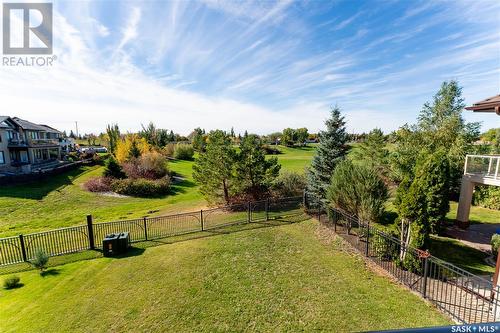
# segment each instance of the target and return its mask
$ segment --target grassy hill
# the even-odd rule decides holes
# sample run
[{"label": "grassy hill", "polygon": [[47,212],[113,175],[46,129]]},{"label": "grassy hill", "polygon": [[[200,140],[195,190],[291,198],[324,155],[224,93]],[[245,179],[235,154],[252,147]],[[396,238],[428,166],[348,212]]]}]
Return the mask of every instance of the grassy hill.
[{"label": "grassy hill", "polygon": [[36,270],[19,274],[23,287],[17,289],[2,291],[0,297],[0,332],[103,332],[108,331],[157,332],[324,331],[334,332],[376,330],[449,324],[448,320],[418,297],[387,279],[367,270],[361,258],[346,253],[336,240],[329,242],[319,239],[317,222],[309,221],[292,224],[237,232],[149,248],[125,258],[103,258],[77,262],[53,268],[43,278]]}]

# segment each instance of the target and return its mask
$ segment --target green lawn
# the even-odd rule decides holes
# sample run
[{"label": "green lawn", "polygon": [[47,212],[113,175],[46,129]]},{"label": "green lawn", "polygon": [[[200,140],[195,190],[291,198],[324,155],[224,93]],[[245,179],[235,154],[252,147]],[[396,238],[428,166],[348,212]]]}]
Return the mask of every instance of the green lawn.
[{"label": "green lawn", "polygon": [[45,230],[61,227],[83,224],[87,214],[92,214],[96,222],[163,214],[173,212],[195,210],[205,205],[204,201],[192,179],[191,168],[193,162],[185,161],[177,161],[169,163],[169,168],[186,178],[172,187],[175,194],[160,198],[151,199],[126,197],[113,197],[89,192],[82,188],[82,184],[88,179],[102,174],[103,167],[98,166],[88,167],[82,167],[40,182],[25,185],[9,186],[0,187],[0,237]]},{"label": "green lawn", "polygon": [[449,320],[418,297],[387,279],[367,270],[361,258],[344,252],[337,241],[328,243],[317,238],[317,222],[309,221],[267,228],[247,230],[148,248],[143,252],[137,249],[132,256],[117,259],[103,258],[71,263],[51,269],[44,277],[33,271],[18,274],[24,286],[17,289],[0,291],[0,332],[102,332],[106,331],[157,332],[322,331],[358,331],[451,324]]},{"label": "green lawn", "polygon": [[[102,174],[103,168],[99,166],[89,167],[83,167],[51,178],[40,182],[14,186],[4,186],[0,188],[0,238],[9,236],[83,224],[87,214],[92,214],[96,222],[100,222],[198,210],[207,205],[192,177],[192,169],[193,161],[176,161],[169,161],[169,168],[184,180],[174,185],[172,194],[162,198],[146,199],[148,198],[114,197],[89,192],[82,188],[82,184],[88,179]],[[278,156],[283,170],[291,170],[302,172],[310,162],[315,150],[313,146],[298,148],[279,147],[284,152]]]},{"label": "green lawn", "polygon": [[[471,224],[480,223],[500,223],[500,211],[481,207],[477,206],[471,206],[469,218]],[[456,218],[456,215],[458,206],[458,202],[451,201],[450,204],[450,210],[446,217],[453,222]]]},{"label": "green lawn", "polygon": [[495,268],[486,264],[484,259],[490,255],[483,252],[465,245],[462,243],[452,238],[436,236],[431,236],[430,253],[441,259],[456,265],[461,268],[475,274],[483,275],[492,274],[495,272]]},{"label": "green lawn", "polygon": [[[274,155],[278,158],[279,162],[282,166],[282,170],[287,170],[302,173],[304,173],[306,168],[310,165],[312,159],[315,154],[317,144],[310,144],[304,147],[292,147],[278,146],[278,148],[283,154]],[[272,154],[267,156],[273,156]]]}]

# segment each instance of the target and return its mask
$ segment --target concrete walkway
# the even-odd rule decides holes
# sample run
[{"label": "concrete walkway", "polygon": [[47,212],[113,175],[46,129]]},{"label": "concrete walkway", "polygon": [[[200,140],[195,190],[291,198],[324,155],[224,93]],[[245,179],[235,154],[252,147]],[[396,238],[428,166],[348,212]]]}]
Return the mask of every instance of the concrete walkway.
[{"label": "concrete walkway", "polygon": [[491,252],[491,247],[490,243],[491,237],[497,230],[500,230],[500,224],[471,224],[468,229],[462,229],[456,226],[451,226],[447,228],[446,232],[450,237],[454,238],[471,247],[475,248],[484,252]]}]

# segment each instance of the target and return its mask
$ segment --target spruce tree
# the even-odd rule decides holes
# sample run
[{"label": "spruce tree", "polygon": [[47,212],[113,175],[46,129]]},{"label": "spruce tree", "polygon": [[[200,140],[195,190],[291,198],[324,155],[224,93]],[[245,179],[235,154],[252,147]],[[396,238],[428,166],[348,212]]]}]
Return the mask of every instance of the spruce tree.
[{"label": "spruce tree", "polygon": [[341,114],[339,108],[336,106],[331,109],[331,117],[325,121],[326,130],[319,133],[319,138],[320,142],[317,149],[316,154],[312,160],[311,167],[308,173],[308,180],[307,191],[314,201],[319,200],[324,201],[331,177],[336,166],[346,155],[348,150],[347,144],[348,140],[348,135],[346,131],[344,118]]}]

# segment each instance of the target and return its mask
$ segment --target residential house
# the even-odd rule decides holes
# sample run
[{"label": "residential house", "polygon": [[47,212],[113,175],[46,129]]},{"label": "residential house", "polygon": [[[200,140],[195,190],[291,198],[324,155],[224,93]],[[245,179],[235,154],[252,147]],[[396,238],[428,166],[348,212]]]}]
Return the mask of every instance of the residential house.
[{"label": "residential house", "polygon": [[49,126],[37,124],[16,117],[0,116],[0,171],[21,172],[30,172],[38,168],[43,168],[55,163],[61,159],[61,148],[59,142],[62,137],[61,132]]}]

